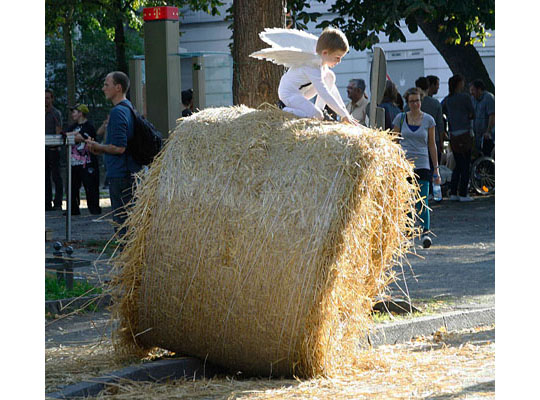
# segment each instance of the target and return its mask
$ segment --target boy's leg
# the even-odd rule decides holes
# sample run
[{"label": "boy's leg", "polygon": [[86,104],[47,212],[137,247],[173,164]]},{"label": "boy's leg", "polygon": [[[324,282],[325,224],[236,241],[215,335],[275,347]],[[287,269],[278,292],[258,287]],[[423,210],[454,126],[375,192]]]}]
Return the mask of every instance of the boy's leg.
[{"label": "boy's leg", "polygon": [[311,118],[324,119],[324,115],[322,111],[314,104],[301,95],[292,96],[282,100],[286,106],[283,109],[283,111],[292,113],[302,118]]}]

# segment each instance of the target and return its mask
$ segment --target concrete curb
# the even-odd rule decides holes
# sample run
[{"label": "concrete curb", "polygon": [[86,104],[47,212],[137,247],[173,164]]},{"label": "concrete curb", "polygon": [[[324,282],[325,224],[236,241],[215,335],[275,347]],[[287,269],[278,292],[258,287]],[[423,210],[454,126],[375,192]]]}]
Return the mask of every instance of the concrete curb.
[{"label": "concrete curb", "polygon": [[434,316],[422,317],[409,321],[398,322],[390,324],[381,324],[374,327],[368,335],[369,344],[374,347],[387,344],[393,344],[406,342],[417,336],[434,334],[433,333],[443,327],[448,331],[458,330],[471,328],[479,326],[491,325],[495,323],[495,307],[469,311],[458,311]]},{"label": "concrete curb", "polygon": [[117,382],[121,380],[144,381],[158,381],[170,379],[178,379],[184,377],[188,379],[194,379],[204,377],[212,377],[215,373],[215,368],[196,358],[185,357],[181,358],[168,359],[127,367],[118,371],[114,371],[104,376],[92,379],[68,386],[57,392],[46,394],[46,399],[70,399],[76,397],[96,396],[100,392],[109,384]]},{"label": "concrete curb", "polygon": [[[109,384],[116,382],[120,379],[125,379],[137,381],[160,381],[166,379],[177,379],[183,377],[191,379],[213,376],[219,370],[215,367],[211,366],[196,358],[185,357],[174,359],[166,359],[128,367],[98,378],[68,386],[61,390],[47,395],[46,398],[57,399],[67,399],[84,396],[95,396]],[[491,325],[495,323],[495,307],[476,310],[452,312],[433,316],[416,318],[413,320],[375,326],[368,335],[368,341],[371,346],[376,347],[387,344],[393,344],[406,342],[417,336],[432,334],[443,326],[448,331],[466,329],[481,326]]]},{"label": "concrete curb", "polygon": [[112,304],[112,299],[110,295],[97,294],[83,297],[54,300],[45,300],[45,312],[49,312],[52,314],[59,314],[57,315],[68,313],[79,309],[83,309],[92,304],[96,305],[96,310],[104,310]]}]

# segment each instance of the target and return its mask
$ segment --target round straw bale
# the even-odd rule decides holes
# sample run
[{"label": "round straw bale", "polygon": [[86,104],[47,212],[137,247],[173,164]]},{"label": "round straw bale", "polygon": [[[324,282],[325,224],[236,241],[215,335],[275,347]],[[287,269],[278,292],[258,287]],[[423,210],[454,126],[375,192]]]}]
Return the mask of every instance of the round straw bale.
[{"label": "round straw bale", "polygon": [[389,133],[337,123],[297,118],[274,108],[256,110],[241,106],[204,110],[180,121],[164,149],[141,179],[135,193],[135,203],[126,222],[128,230],[124,249],[116,261],[117,275],[113,283],[116,294],[115,315],[120,322],[116,338],[120,349],[149,349],[156,346],[184,355],[196,356],[222,366],[248,374],[277,376],[295,374],[301,376],[331,375],[349,365],[368,327],[372,301],[392,279],[391,269],[408,249],[408,238],[417,190],[406,178],[413,176],[412,167]]}]

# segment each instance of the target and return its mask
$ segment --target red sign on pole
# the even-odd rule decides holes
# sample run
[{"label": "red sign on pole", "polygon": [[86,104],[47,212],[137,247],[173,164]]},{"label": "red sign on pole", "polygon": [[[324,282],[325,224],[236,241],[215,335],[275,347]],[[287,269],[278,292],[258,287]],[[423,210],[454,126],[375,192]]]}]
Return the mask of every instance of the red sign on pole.
[{"label": "red sign on pole", "polygon": [[143,9],[143,21],[168,20],[179,20],[179,13],[177,7],[167,6],[163,6],[159,7],[151,7]]}]

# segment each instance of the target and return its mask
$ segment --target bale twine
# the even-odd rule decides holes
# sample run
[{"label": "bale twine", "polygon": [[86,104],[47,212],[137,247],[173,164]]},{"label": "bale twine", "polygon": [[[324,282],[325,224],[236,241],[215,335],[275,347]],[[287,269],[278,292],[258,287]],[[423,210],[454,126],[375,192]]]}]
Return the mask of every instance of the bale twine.
[{"label": "bale twine", "polygon": [[120,322],[115,337],[118,349],[124,351],[145,351],[156,346],[184,355],[191,355],[245,374],[282,376],[294,374],[305,377],[336,374],[350,365],[369,326],[372,301],[392,280],[391,269],[408,249],[411,219],[418,190],[406,180],[414,174],[399,145],[385,132],[336,123],[297,118],[274,108],[256,110],[241,106],[205,110],[180,121],[161,154],[142,177],[135,194],[135,203],[126,222],[128,230],[124,250],[116,261],[117,275],[113,282],[116,295],[114,315]]}]

